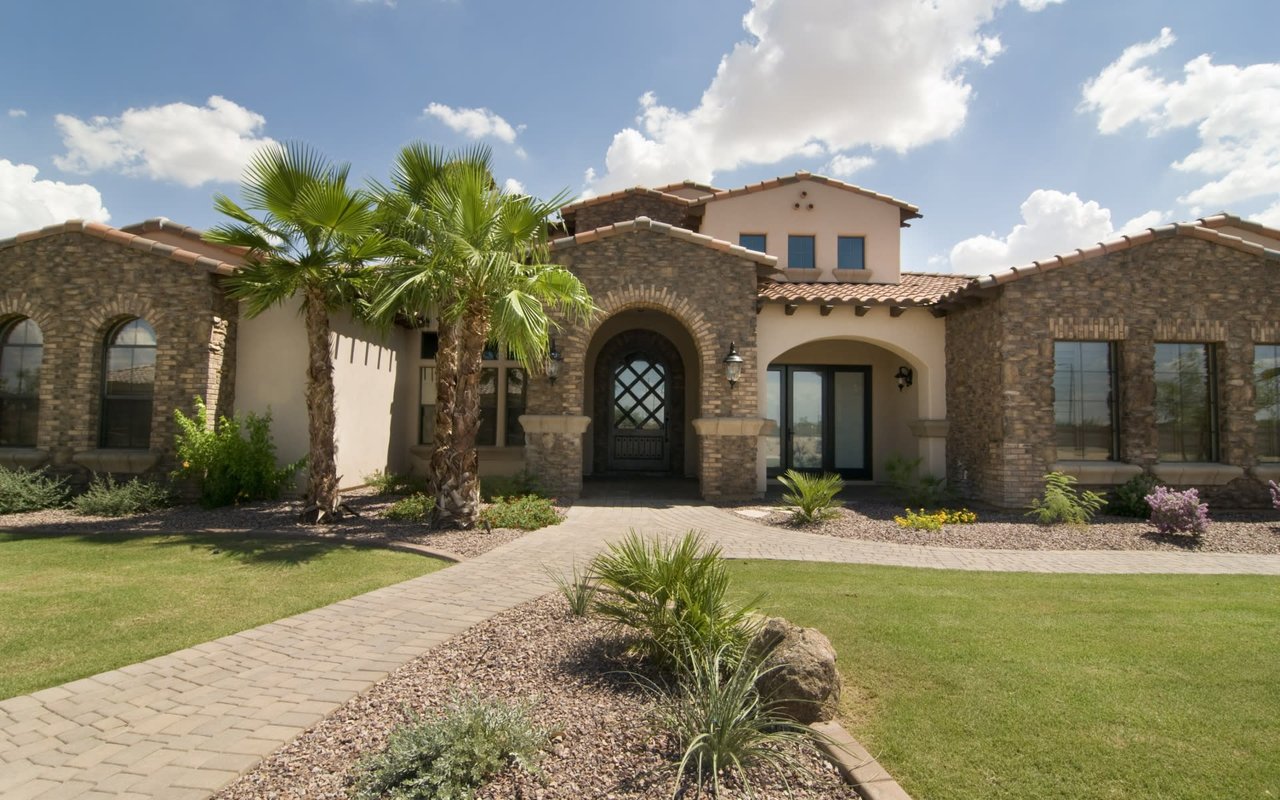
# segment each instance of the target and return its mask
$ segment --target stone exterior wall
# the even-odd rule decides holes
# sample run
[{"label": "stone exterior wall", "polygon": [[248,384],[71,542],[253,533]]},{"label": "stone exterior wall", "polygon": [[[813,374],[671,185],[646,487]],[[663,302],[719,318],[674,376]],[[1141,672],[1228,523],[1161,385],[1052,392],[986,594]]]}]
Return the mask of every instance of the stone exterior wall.
[{"label": "stone exterior wall", "polygon": [[1007,506],[1022,506],[1041,491],[1041,476],[1055,464],[1053,393],[1053,341],[1075,339],[1118,341],[1120,352],[1120,460],[1150,470],[1157,465],[1159,453],[1155,412],[1154,347],[1156,342],[1207,342],[1217,347],[1220,463],[1242,467],[1246,474],[1224,486],[1200,486],[1202,496],[1218,506],[1262,505],[1266,498],[1263,485],[1248,472],[1257,464],[1253,372],[1253,344],[1280,342],[1280,265],[1271,259],[1188,236],[1175,236],[1005,284],[976,305],[954,310],[947,318],[948,434],[948,478],[972,497]]},{"label": "stone exterior wall", "polygon": [[[63,233],[0,248],[0,320],[21,316],[31,317],[42,327],[44,338],[37,449],[54,471],[84,482],[90,469],[165,472],[173,468],[174,408],[191,412],[193,396],[205,397],[212,416],[231,411],[237,305],[226,299],[216,277],[205,270],[79,233]],[[114,325],[133,316],[146,320],[157,332],[157,359],[149,454],[99,451],[99,414],[105,337]],[[34,454],[11,454],[19,461]]]},{"label": "stone exterior wall", "polygon": [[641,216],[681,227],[689,228],[690,209],[682,204],[645,194],[630,194],[611,200],[583,206],[575,212],[575,230],[580,233],[615,223],[632,220]]}]

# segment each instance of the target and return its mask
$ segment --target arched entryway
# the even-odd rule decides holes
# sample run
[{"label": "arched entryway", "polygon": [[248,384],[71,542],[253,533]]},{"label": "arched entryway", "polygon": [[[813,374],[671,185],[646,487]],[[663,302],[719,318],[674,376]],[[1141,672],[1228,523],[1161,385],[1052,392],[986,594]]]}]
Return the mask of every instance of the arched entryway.
[{"label": "arched entryway", "polygon": [[632,328],[612,335],[601,347],[595,359],[592,386],[592,435],[594,474],[680,475],[684,473],[686,442],[686,376],[684,360],[679,350],[671,340],[656,330]]}]

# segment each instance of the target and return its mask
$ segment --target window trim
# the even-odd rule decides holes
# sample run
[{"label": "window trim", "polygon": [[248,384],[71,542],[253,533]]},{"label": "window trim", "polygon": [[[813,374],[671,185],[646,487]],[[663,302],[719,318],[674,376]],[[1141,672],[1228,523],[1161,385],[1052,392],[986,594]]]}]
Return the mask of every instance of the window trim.
[{"label": "window trim", "polygon": [[[159,337],[154,327],[142,317],[131,317],[118,322],[110,328],[102,341],[101,354],[102,361],[100,370],[98,428],[98,447],[104,449],[137,450],[150,449],[150,441],[154,428],[155,402],[157,376],[154,370],[158,370]],[[121,396],[108,394],[109,380],[110,354],[113,348],[149,349],[155,352],[156,356],[149,393],[144,399],[150,408],[147,418],[146,435],[146,444],[140,445],[130,436],[128,445],[113,445],[107,443],[108,427],[108,401],[115,401],[119,400],[141,402],[144,398],[135,395]],[[142,322],[150,331],[155,344],[150,345],[136,345],[116,344],[115,341],[125,328],[136,322]]]},{"label": "window trim", "polygon": [[[498,450],[513,451],[522,449],[526,444],[507,444],[510,433],[507,424],[508,407],[507,388],[509,369],[521,369],[525,374],[525,388],[526,414],[531,376],[518,359],[512,357],[509,349],[502,347],[498,351],[499,358],[482,357],[480,369],[497,369],[497,403],[495,409],[496,416],[494,444],[477,444],[477,448],[482,451],[494,451]],[[433,442],[424,440],[423,408],[422,373],[423,368],[437,369],[437,360],[433,358],[429,359],[419,358],[417,363],[418,369],[418,403],[417,446],[430,446]],[[430,328],[420,328],[419,333],[438,333],[433,324]]]},{"label": "window trim", "polygon": [[1218,344],[1214,342],[1200,341],[1155,341],[1153,348],[1153,381],[1156,385],[1157,399],[1159,391],[1155,368],[1156,362],[1154,355],[1160,345],[1197,346],[1203,348],[1205,355],[1205,365],[1207,381],[1206,394],[1210,430],[1209,457],[1206,461],[1197,461],[1181,460],[1169,462],[1164,460],[1162,449],[1159,442],[1159,419],[1155,420],[1157,442],[1156,451],[1159,463],[1221,463],[1221,433],[1220,422],[1221,416],[1218,371],[1219,373]]},{"label": "window trim", "polygon": [[[1255,372],[1253,381],[1254,393],[1254,410],[1255,432],[1254,440],[1255,454],[1259,464],[1271,465],[1280,463],[1280,373],[1269,379],[1277,383],[1277,396],[1275,405],[1269,404],[1264,407],[1258,403],[1258,394],[1257,390],[1260,377],[1256,371],[1259,358],[1259,352],[1264,348],[1271,348],[1274,352],[1274,356],[1280,361],[1280,342],[1254,342],[1254,356],[1253,361]],[[1259,416],[1265,409],[1274,409],[1276,413],[1276,419],[1273,440],[1270,444],[1274,447],[1274,451],[1265,455],[1263,453],[1261,428]]]},{"label": "window trim", "polygon": [[[836,263],[835,267],[837,271],[845,270],[850,271],[863,271],[867,270],[866,245],[866,238],[865,234],[837,234]],[[861,264],[855,267],[843,266],[841,263],[841,243],[846,240],[857,240],[861,242]]]},{"label": "window trim", "polygon": [[[787,265],[787,269],[816,269],[818,261],[817,242],[817,236],[813,234],[788,234]],[[792,263],[792,241],[802,239],[806,239],[810,242],[811,248],[811,263],[806,266],[798,266]]]},{"label": "window trim", "polygon": [[[1053,340],[1055,352],[1053,358],[1055,380],[1058,372],[1056,348],[1058,344],[1106,344],[1108,354],[1110,433],[1110,451],[1106,459],[1087,458],[1083,453],[1083,448],[1080,444],[1083,428],[1079,425],[1074,426],[1076,443],[1073,452],[1063,453],[1057,444],[1059,426],[1054,409],[1054,434],[1055,460],[1063,461],[1118,462],[1121,458],[1121,415],[1123,392],[1121,353],[1120,342],[1116,340],[1063,338]],[[1055,390],[1052,402],[1055,406],[1059,399]]]},{"label": "window trim", "polygon": [[[6,447],[35,449],[39,443],[40,421],[40,383],[43,376],[44,358],[44,331],[37,321],[27,316],[18,316],[8,320],[0,326],[0,366],[4,361],[5,351],[12,348],[20,353],[24,350],[37,350],[37,370],[34,391],[25,393],[11,392],[4,392],[0,397],[14,402],[19,408],[18,413],[19,417],[30,415],[31,419],[32,437],[30,442],[16,440],[17,433],[22,430],[22,424],[17,425],[19,430],[12,432],[15,441],[2,445]],[[40,337],[40,344],[22,343],[10,343],[10,339],[19,326],[27,322],[34,326]],[[19,362],[24,363],[26,358],[22,358]]]}]

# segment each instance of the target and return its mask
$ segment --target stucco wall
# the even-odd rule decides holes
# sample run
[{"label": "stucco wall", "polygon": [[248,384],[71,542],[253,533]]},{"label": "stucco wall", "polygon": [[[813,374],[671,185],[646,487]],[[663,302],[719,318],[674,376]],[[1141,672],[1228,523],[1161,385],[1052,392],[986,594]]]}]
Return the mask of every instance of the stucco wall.
[{"label": "stucco wall", "polygon": [[1273,237],[1251,230],[1234,226],[1224,225],[1215,229],[1219,232],[1226,235],[1238,237],[1246,241],[1255,243],[1270,249],[1280,250],[1280,237]]},{"label": "stucco wall", "polygon": [[[737,244],[741,233],[767,234],[766,252],[778,258],[778,268],[787,268],[788,235],[813,235],[815,239],[815,262],[819,280],[834,280],[837,276],[837,236],[865,236],[866,273],[864,277],[872,282],[897,283],[900,276],[900,210],[897,206],[849,191],[807,180],[803,180],[769,189],[706,202],[700,233]],[[856,271],[844,270],[839,274],[847,274]]]}]

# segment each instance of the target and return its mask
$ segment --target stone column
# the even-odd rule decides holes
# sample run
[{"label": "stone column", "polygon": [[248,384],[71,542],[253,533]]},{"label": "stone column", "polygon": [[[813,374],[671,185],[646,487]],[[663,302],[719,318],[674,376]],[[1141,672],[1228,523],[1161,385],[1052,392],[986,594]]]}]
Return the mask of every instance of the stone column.
[{"label": "stone column", "polygon": [[551,495],[558,498],[573,499],[578,497],[582,490],[583,437],[591,419],[583,415],[534,415],[526,414],[518,418],[525,432],[525,468],[535,476],[543,488]]},{"label": "stone column", "polygon": [[757,479],[757,456],[760,437],[768,420],[752,417],[711,417],[694,419],[693,424],[700,441],[700,462],[699,473],[701,494],[705,500],[716,502],[733,502],[754,499],[760,496]]}]

